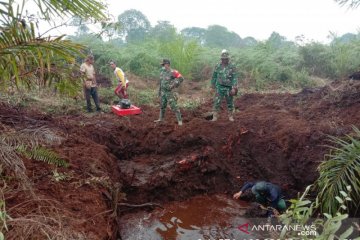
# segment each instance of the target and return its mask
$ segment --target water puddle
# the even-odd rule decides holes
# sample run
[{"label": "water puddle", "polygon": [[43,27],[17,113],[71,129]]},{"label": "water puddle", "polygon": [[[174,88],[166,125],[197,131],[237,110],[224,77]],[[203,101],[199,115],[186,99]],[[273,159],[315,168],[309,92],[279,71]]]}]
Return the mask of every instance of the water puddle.
[{"label": "water puddle", "polygon": [[254,237],[239,230],[238,226],[246,223],[247,219],[243,218],[242,216],[248,203],[232,199],[230,195],[214,195],[210,196],[199,196],[180,202],[174,202],[163,205],[164,209],[156,209],[150,213],[145,211],[132,214],[128,214],[119,219],[122,227],[121,232],[122,240],[193,240],[243,239],[255,238]]}]

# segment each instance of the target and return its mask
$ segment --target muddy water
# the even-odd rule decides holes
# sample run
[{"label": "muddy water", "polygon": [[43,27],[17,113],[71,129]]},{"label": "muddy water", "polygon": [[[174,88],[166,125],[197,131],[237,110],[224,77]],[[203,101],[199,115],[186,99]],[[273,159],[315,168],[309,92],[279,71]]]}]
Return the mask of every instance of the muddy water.
[{"label": "muddy water", "polygon": [[164,209],[157,209],[151,212],[140,212],[123,216],[120,220],[122,229],[120,231],[123,240],[188,240],[241,239],[252,237],[238,229],[238,226],[246,223],[247,219],[243,218],[242,216],[248,203],[232,199],[231,196],[221,195],[214,195],[212,196],[199,196],[180,202],[174,202],[163,205]]}]

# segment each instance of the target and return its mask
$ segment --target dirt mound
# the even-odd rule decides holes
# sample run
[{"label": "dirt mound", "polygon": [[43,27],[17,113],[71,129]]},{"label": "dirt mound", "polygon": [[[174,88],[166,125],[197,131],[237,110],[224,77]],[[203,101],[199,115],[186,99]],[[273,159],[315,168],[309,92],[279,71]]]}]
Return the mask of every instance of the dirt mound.
[{"label": "dirt mound", "polygon": [[[0,129],[4,132],[17,131],[42,127],[49,129],[63,139],[59,145],[48,146],[71,164],[69,168],[55,168],[43,162],[24,159],[27,174],[31,180],[36,197],[20,189],[17,181],[10,181],[5,197],[9,215],[15,219],[31,217],[34,212],[43,217],[37,228],[27,222],[9,222],[9,239],[14,239],[18,236],[23,236],[27,239],[33,239],[36,234],[41,235],[40,226],[46,226],[47,232],[60,234],[68,231],[69,237],[81,236],[85,239],[110,239],[116,237],[116,229],[120,226],[115,215],[123,214],[134,209],[116,207],[116,202],[126,202],[136,204],[148,202],[162,203],[168,201],[183,199],[202,193],[235,193],[244,181],[260,179],[271,181],[280,185],[287,196],[292,196],[317,178],[316,167],[328,151],[325,145],[329,144],[327,135],[342,136],[351,132],[353,124],[359,128],[360,118],[360,86],[347,81],[316,89],[305,89],[297,94],[246,94],[236,99],[236,122],[228,122],[225,109],[221,112],[219,121],[211,123],[205,113],[211,112],[211,102],[206,103],[199,108],[191,111],[183,111],[184,119],[184,126],[178,127],[173,113],[168,110],[165,123],[159,124],[152,123],[158,116],[158,109],[142,106],[143,111],[141,115],[121,118],[112,114],[87,115],[83,114],[54,117],[30,109],[12,108],[5,104],[0,104]],[[56,178],[55,170],[61,173],[64,179]],[[51,221],[44,216],[54,216],[55,211],[57,218]]]}]

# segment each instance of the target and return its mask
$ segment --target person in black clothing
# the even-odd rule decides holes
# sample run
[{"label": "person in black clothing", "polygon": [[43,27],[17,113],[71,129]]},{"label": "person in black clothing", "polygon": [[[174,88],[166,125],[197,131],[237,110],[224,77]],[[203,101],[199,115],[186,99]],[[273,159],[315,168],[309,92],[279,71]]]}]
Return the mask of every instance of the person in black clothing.
[{"label": "person in black clothing", "polygon": [[269,182],[261,181],[257,182],[246,182],[243,186],[240,191],[234,194],[233,197],[234,199],[238,199],[245,191],[251,188],[252,193],[254,194],[256,198],[256,202],[257,202],[264,205],[268,205],[273,208],[274,208],[280,212],[282,212],[286,209],[286,205],[285,201],[282,197],[282,195],[280,187],[276,185]]}]

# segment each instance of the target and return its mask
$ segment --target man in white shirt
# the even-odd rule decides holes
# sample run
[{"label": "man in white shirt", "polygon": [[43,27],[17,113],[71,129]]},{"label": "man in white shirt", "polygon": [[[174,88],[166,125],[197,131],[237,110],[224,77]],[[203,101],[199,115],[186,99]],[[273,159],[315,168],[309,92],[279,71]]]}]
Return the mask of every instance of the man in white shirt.
[{"label": "man in white shirt", "polygon": [[94,61],[94,57],[92,55],[88,55],[85,60],[85,62],[81,64],[80,69],[80,71],[83,77],[83,83],[84,93],[86,100],[87,106],[87,110],[88,112],[92,112],[91,100],[91,96],[93,99],[96,107],[96,111],[100,113],[101,109],[99,103],[99,99],[97,91],[97,86],[95,74],[95,70],[93,65]]}]

